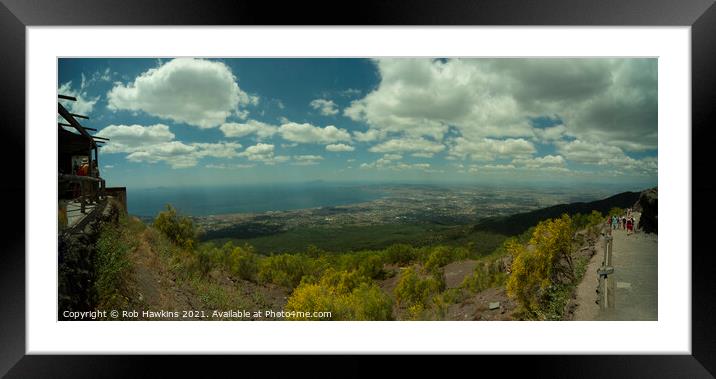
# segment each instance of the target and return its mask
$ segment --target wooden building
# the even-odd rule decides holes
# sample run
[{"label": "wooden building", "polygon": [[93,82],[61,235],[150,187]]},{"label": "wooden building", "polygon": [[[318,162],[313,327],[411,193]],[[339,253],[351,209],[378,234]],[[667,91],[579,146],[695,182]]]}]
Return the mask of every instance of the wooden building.
[{"label": "wooden building", "polygon": [[[87,116],[70,113],[62,104],[58,102],[58,169],[58,203],[60,231],[76,229],[80,230],[96,213],[100,213],[105,209],[108,198],[115,198],[119,201],[126,212],[126,191],[125,187],[105,188],[105,180],[101,177],[99,167],[99,148],[110,139],[92,135],[88,132],[97,130],[82,126],[77,119],[88,119]],[[76,101],[74,97],[59,95],[60,99]]]}]

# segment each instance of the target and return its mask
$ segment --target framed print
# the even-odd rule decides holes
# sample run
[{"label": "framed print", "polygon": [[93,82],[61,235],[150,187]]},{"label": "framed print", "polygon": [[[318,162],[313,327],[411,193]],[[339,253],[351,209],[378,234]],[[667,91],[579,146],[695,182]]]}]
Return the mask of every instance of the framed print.
[{"label": "framed print", "polygon": [[[715,370],[712,322],[712,259],[702,245],[709,222],[693,216],[710,213],[707,144],[714,86],[711,68],[716,11],[711,2],[693,2],[676,10],[666,3],[582,4],[555,1],[547,5],[514,4],[518,12],[502,13],[505,3],[397,4],[368,3],[327,23],[308,8],[268,18],[268,9],[254,3],[174,4],[167,13],[158,2],[128,3],[120,10],[98,1],[76,11],[72,2],[5,2],[2,9],[6,92],[7,158],[25,162],[23,180],[9,173],[4,188],[9,216],[14,227],[5,240],[3,372],[22,377],[49,371],[91,376],[82,357],[62,358],[58,354],[87,354],[128,371],[134,360],[104,354],[471,354],[487,363],[496,354],[519,355],[499,359],[537,360],[545,375],[566,364],[588,376],[709,376]],[[606,361],[597,372],[581,368]]]}]

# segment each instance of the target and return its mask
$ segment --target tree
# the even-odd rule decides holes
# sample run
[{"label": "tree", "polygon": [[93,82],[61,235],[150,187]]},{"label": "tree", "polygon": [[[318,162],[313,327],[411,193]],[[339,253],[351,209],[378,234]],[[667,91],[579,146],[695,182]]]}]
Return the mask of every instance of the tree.
[{"label": "tree", "polygon": [[394,293],[397,301],[399,305],[408,309],[411,317],[417,317],[419,313],[425,309],[430,307],[430,302],[436,294],[440,293],[445,287],[445,283],[442,276],[442,272],[434,272],[430,275],[421,278],[415,270],[411,268],[407,268],[401,273],[395,288]]},{"label": "tree", "polygon": [[391,319],[392,304],[390,298],[377,286],[368,279],[357,272],[337,271],[333,269],[328,269],[317,283],[306,281],[302,282],[293,292],[285,308],[287,312],[298,312],[289,319],[306,320],[316,320],[316,318],[308,316],[305,313],[321,312],[325,315],[323,319],[340,320],[387,320]]},{"label": "tree", "polygon": [[608,214],[609,217],[617,216],[621,216],[625,214],[626,213],[624,209],[618,207],[615,207],[611,208]]},{"label": "tree", "polygon": [[540,222],[535,228],[526,246],[514,240],[509,240],[506,244],[506,250],[513,256],[512,271],[507,283],[507,290],[509,295],[518,300],[526,314],[530,317],[537,317],[544,304],[549,288],[565,281],[574,281],[574,271],[572,261],[572,237],[574,231],[571,218],[567,214],[563,214],[559,219],[550,219]]},{"label": "tree", "polygon": [[198,232],[190,218],[185,216],[179,215],[176,210],[171,204],[166,204],[166,210],[159,213],[155,219],[153,225],[174,243],[182,248],[192,251],[196,245],[196,240],[198,236]]}]

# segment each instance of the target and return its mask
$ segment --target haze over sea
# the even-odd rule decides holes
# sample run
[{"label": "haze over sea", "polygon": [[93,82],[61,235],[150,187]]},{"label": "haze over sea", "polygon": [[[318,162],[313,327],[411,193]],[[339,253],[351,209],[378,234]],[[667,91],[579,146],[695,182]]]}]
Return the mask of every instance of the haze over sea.
[{"label": "haze over sea", "polygon": [[374,200],[383,196],[380,191],[360,186],[318,183],[294,184],[267,184],[226,187],[182,187],[172,188],[164,187],[144,189],[128,189],[128,210],[130,214],[146,217],[155,215],[164,208],[167,203],[171,204],[182,213],[193,216],[201,216],[236,213],[246,213],[300,209],[325,206],[333,206],[351,204]]},{"label": "haze over sea", "polygon": [[304,183],[247,184],[240,186],[168,187],[144,188],[128,188],[128,213],[141,217],[154,217],[159,212],[165,209],[166,204],[171,204],[182,213],[191,216],[202,216],[241,213],[255,213],[271,211],[283,211],[319,207],[345,205],[371,201],[389,195],[385,190],[386,186],[423,186],[447,188],[470,188],[488,192],[499,193],[505,190],[523,189],[536,195],[540,193],[564,193],[564,202],[585,201],[595,200],[625,191],[640,191],[650,186],[644,185],[569,184],[551,185],[543,183],[487,185],[483,184],[478,186],[461,183],[355,183],[335,183],[316,181]]}]

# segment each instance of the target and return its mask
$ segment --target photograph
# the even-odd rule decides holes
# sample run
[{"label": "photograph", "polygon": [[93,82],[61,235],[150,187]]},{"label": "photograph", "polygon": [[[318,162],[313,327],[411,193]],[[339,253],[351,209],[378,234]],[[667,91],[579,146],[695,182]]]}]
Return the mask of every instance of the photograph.
[{"label": "photograph", "polygon": [[[2,185],[9,225],[2,240],[0,377],[165,376],[170,365],[181,373],[224,371],[261,361],[274,377],[338,365],[342,376],[376,376],[375,366],[364,361],[384,355],[393,362],[416,357],[418,372],[435,365],[445,376],[447,366],[426,364],[431,357],[455,356],[480,373],[505,371],[501,361],[527,368],[533,377],[713,378],[716,372],[713,261],[708,242],[714,190],[710,180],[716,45],[716,0],[679,2],[556,0],[486,0],[363,2],[347,11],[318,2],[277,4],[246,1],[177,2],[125,0],[120,7],[109,1],[0,0],[4,97],[0,105],[6,127],[5,162],[23,160],[24,175],[8,175]],[[52,116],[58,125],[56,134],[48,131]]]},{"label": "photograph", "polygon": [[319,57],[57,57],[57,321],[658,321],[658,59],[654,57]]}]

